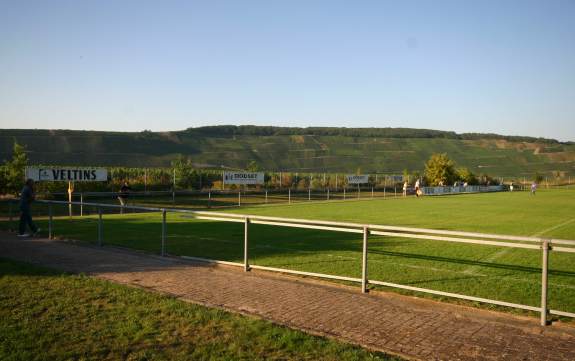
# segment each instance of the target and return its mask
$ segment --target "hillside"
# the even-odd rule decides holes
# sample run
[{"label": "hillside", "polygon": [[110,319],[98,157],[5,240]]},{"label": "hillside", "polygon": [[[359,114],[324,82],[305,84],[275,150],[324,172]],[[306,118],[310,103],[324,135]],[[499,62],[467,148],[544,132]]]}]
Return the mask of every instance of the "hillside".
[{"label": "hillside", "polygon": [[196,165],[203,167],[219,167],[242,168],[253,159],[265,170],[348,172],[355,172],[359,167],[362,172],[401,173],[403,169],[422,170],[424,161],[434,152],[445,152],[461,166],[466,166],[476,173],[485,173],[498,176],[529,176],[537,171],[543,173],[561,172],[565,175],[575,175],[575,143],[561,143],[550,139],[501,136],[493,134],[462,134],[422,129],[388,128],[290,128],[242,126],[217,126],[190,129],[172,132],[154,132],[146,131],[135,133],[58,130],[0,130],[0,161],[11,157],[12,145],[15,140],[27,147],[32,164],[52,164],[151,167],[168,166],[172,160],[181,155],[191,158]]}]

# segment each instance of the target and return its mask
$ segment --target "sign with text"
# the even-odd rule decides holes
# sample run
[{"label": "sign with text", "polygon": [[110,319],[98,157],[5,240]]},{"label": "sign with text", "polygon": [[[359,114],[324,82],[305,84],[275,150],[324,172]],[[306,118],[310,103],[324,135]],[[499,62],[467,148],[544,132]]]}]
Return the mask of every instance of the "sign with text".
[{"label": "sign with text", "polygon": [[264,184],[264,172],[224,172],[224,184]]},{"label": "sign with text", "polygon": [[56,167],[26,167],[26,179],[32,179],[35,181],[61,181],[84,182],[103,181],[107,181],[108,175],[107,169],[103,168],[78,168]]},{"label": "sign with text", "polygon": [[348,184],[362,184],[369,183],[369,176],[367,175],[346,175]]}]

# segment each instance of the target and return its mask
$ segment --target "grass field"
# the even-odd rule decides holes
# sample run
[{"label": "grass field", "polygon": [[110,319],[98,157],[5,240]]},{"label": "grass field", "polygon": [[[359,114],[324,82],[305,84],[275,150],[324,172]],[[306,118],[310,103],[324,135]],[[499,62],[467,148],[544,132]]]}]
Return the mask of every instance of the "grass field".
[{"label": "grass field", "polygon": [[[517,235],[575,239],[575,190],[541,190],[535,197],[525,192],[460,195],[455,196],[356,201],[304,202],[288,205],[270,205],[231,209],[228,211],[250,214],[431,228]],[[370,237],[368,265],[370,279],[385,281],[535,306],[540,302],[541,255],[539,251],[388,237]],[[361,235],[256,225],[252,225],[250,232],[250,260],[252,264],[354,277],[361,276]],[[168,213],[168,253],[239,262],[243,259],[243,225],[239,224],[194,220],[185,215]],[[160,249],[161,218],[159,213],[142,214],[105,215],[104,236],[106,243],[158,253]],[[549,293],[550,307],[557,310],[575,312],[575,254],[551,253],[550,260]],[[55,220],[55,231],[57,236],[94,242],[97,238],[95,217],[74,218],[62,217]]]},{"label": "grass field", "polygon": [[372,353],[357,347],[277,326],[265,321],[186,303],[170,297],[82,276],[67,275],[46,269],[0,258],[0,359],[5,361],[26,360],[267,360],[392,360],[382,353]]}]

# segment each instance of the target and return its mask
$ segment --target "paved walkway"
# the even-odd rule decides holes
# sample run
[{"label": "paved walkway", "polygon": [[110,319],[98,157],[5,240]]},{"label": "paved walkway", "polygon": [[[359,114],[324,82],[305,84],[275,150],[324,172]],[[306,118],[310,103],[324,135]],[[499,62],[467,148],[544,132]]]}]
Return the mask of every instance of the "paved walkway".
[{"label": "paved walkway", "polygon": [[187,262],[178,259],[157,257],[119,249],[81,246],[65,242],[42,239],[21,240],[10,234],[0,232],[0,256],[44,265],[72,272],[81,272],[112,281],[172,294],[187,301],[257,316],[271,321],[317,334],[331,336],[374,349],[415,359],[434,360],[575,360],[575,327],[560,324],[549,327],[538,327],[538,319],[517,317],[505,314],[446,304],[388,293],[376,292],[361,294],[358,289],[339,286],[316,281],[254,271],[246,273],[236,268]]}]

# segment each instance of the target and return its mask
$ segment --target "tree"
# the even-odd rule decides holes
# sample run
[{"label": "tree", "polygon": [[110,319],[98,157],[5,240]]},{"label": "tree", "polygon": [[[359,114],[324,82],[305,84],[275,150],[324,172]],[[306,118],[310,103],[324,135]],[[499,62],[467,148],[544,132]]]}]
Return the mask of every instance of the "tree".
[{"label": "tree", "polygon": [[449,159],[446,153],[439,154],[435,152],[426,163],[425,168],[425,176],[429,184],[433,186],[442,185],[447,185],[452,183],[456,179],[455,164],[451,159]]},{"label": "tree", "polygon": [[260,168],[256,161],[255,160],[251,160],[248,164],[246,168],[247,171],[252,172],[256,172],[260,170]]},{"label": "tree", "polygon": [[176,182],[179,187],[185,189],[190,189],[195,186],[199,188],[199,175],[197,171],[193,168],[193,164],[190,158],[185,158],[180,154],[178,158],[171,162],[172,168],[174,168],[176,176]]},{"label": "tree", "polygon": [[11,160],[5,162],[5,189],[3,193],[10,193],[17,194],[20,190],[24,182],[25,174],[25,168],[28,163],[28,158],[25,147],[21,145],[14,141],[13,150],[13,155]]},{"label": "tree", "polygon": [[457,175],[458,179],[471,185],[477,184],[477,181],[476,176],[467,168],[463,167],[457,169]]}]

